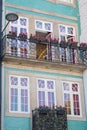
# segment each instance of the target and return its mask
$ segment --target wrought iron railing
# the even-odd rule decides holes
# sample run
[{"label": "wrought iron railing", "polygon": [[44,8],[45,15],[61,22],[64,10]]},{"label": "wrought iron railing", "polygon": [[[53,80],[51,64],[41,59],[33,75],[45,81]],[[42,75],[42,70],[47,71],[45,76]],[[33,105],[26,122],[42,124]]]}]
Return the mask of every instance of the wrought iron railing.
[{"label": "wrought iron railing", "polygon": [[32,111],[32,127],[33,129],[31,130],[66,130],[67,128],[67,116],[66,109],[64,108],[56,108],[58,109],[54,108],[42,108],[44,109],[39,108]]},{"label": "wrought iron railing", "polygon": [[[30,58],[40,60],[42,60],[54,62],[61,62],[75,64],[83,64],[87,65],[87,46],[77,46],[77,44],[74,44],[63,42],[60,43],[56,42],[55,43],[46,41],[42,42],[44,41],[37,41],[36,39],[32,39],[22,38],[24,37],[20,38],[21,37],[7,35],[7,36],[4,37],[2,43],[2,56],[5,55],[7,55],[26,58]],[[42,46],[40,48],[40,45],[44,45]]]}]

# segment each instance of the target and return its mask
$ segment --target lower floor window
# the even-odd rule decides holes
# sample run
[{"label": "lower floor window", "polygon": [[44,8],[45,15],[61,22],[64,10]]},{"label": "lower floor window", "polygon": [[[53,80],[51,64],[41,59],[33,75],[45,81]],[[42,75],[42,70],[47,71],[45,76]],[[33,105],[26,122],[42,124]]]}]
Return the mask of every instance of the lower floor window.
[{"label": "lower floor window", "polygon": [[38,87],[38,106],[45,106],[52,107],[56,105],[55,94],[55,82],[53,80],[45,79],[38,79],[37,85]]},{"label": "lower floor window", "polygon": [[9,94],[10,98],[9,96],[10,101],[9,108],[11,112],[29,112],[29,81],[28,77],[19,76],[11,75],[9,77],[9,82],[10,84],[9,88],[10,96]]},{"label": "lower floor window", "polygon": [[68,82],[64,82],[62,83],[64,96],[63,95],[64,99],[64,105],[67,109],[67,114],[72,115],[81,115],[80,105],[81,107],[80,100],[79,85],[78,83]]}]

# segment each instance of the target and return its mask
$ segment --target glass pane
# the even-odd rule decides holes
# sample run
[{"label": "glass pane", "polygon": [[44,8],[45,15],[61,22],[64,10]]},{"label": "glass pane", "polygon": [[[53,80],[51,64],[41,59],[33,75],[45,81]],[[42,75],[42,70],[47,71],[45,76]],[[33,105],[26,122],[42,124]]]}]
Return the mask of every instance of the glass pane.
[{"label": "glass pane", "polygon": [[44,106],[45,104],[45,92],[43,91],[38,91],[38,100],[39,106]]},{"label": "glass pane", "polygon": [[11,85],[18,85],[18,78],[14,76],[12,76],[11,75],[10,80]]},{"label": "glass pane", "polygon": [[17,34],[17,27],[11,26],[11,34]]},{"label": "glass pane", "polygon": [[78,92],[78,84],[72,84],[72,91],[77,92]]},{"label": "glass pane", "polygon": [[48,92],[48,106],[51,107],[55,106],[54,97],[54,92]]},{"label": "glass pane", "polygon": [[26,112],[28,112],[28,90],[24,89],[21,89],[21,111]]},{"label": "glass pane", "polygon": [[20,83],[22,87],[27,87],[28,85],[28,78],[20,78]]},{"label": "glass pane", "polygon": [[48,23],[43,24],[45,25],[45,30],[51,30],[51,25],[52,24]]},{"label": "glass pane", "polygon": [[40,29],[42,29],[42,22],[40,21],[36,21],[36,27]]},{"label": "glass pane", "polygon": [[20,18],[20,25],[27,26],[27,20],[24,18]]},{"label": "glass pane", "polygon": [[80,115],[80,114],[79,101],[79,95],[75,94],[73,94],[73,99],[74,111],[74,115]]},{"label": "glass pane", "polygon": [[61,25],[59,27],[60,32],[65,33],[66,33],[66,29],[65,26]]},{"label": "glass pane", "polygon": [[20,41],[20,56],[25,57],[27,57],[29,53],[29,46],[27,41]]},{"label": "glass pane", "polygon": [[71,114],[71,105],[70,98],[70,94],[64,93],[64,104],[67,110],[67,114]]},{"label": "glass pane", "polygon": [[20,28],[20,34],[24,34],[27,35],[27,29],[25,28]]},{"label": "glass pane", "polygon": [[45,88],[45,81],[43,80],[38,80],[38,87],[41,88]]},{"label": "glass pane", "polygon": [[63,88],[64,90],[69,91],[70,88],[69,83],[65,82],[63,82]]},{"label": "glass pane", "polygon": [[17,40],[13,39],[10,39],[9,42],[9,50],[12,56],[13,55],[17,55]]},{"label": "glass pane", "polygon": [[47,81],[47,88],[50,89],[54,89],[54,82],[52,81]]},{"label": "glass pane", "polygon": [[18,90],[13,88],[11,88],[10,97],[10,105],[11,109],[10,107],[11,111],[18,111]]},{"label": "glass pane", "polygon": [[74,31],[72,27],[67,27],[67,33],[71,35],[73,35]]}]

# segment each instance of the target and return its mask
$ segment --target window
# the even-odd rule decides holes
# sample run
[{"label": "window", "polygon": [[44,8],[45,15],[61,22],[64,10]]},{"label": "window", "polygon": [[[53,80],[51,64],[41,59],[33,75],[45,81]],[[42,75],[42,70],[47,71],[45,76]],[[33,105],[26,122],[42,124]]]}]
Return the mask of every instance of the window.
[{"label": "window", "polygon": [[75,28],[73,26],[69,26],[60,24],[59,27],[59,40],[62,41],[74,41],[75,39]]},{"label": "window", "polygon": [[39,79],[37,80],[38,92],[38,106],[45,106],[43,105],[47,106],[52,107],[55,105],[56,105],[55,98],[55,82],[53,80],[43,79]]},{"label": "window", "polygon": [[73,3],[73,0],[58,0],[61,1],[68,2],[69,3]]},{"label": "window", "polygon": [[80,99],[79,84],[77,83],[63,81],[62,85],[63,89],[63,94],[64,92],[63,96],[64,100],[64,105],[67,109],[67,114],[69,115],[73,115],[80,116],[81,114],[81,108]]},{"label": "window", "polygon": [[10,102],[9,107],[10,112],[14,112],[25,113],[29,112],[29,81],[28,77],[21,76],[11,75],[9,77],[9,84],[10,82],[9,87],[9,94],[10,92],[9,98]]},{"label": "window", "polygon": [[[9,53],[12,55],[17,55],[23,57],[27,57],[29,54],[29,46],[27,40],[22,41],[24,40],[20,40],[16,38],[17,39],[9,39]],[[15,33],[17,37],[18,36],[21,35],[19,34],[26,35],[27,37],[28,33],[28,19],[23,17],[19,17],[19,19],[18,20],[14,22],[10,22],[10,27],[9,31],[13,33],[11,34]]]},{"label": "window", "polygon": [[35,29],[39,31],[52,32],[53,28],[52,29],[52,24],[53,23],[44,21],[38,20],[36,20],[35,23]]}]

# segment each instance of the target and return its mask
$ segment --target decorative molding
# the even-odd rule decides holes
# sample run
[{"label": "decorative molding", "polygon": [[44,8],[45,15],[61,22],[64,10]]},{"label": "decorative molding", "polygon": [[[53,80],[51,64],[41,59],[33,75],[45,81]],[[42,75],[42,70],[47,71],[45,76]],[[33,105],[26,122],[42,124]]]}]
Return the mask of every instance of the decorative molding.
[{"label": "decorative molding", "polygon": [[47,1],[57,4],[61,4],[74,7],[75,9],[76,5],[75,0],[73,0],[73,3],[66,2],[57,0],[47,0]]},{"label": "decorative molding", "polygon": [[5,6],[12,7],[10,8],[20,9],[32,12],[40,13],[45,15],[49,15],[54,17],[54,16],[63,18],[73,20],[79,20],[75,17],[73,17],[65,15],[61,14],[63,15],[60,14],[49,12],[44,11],[40,10],[27,7],[15,5],[14,4],[10,4],[7,2],[5,2]]}]

